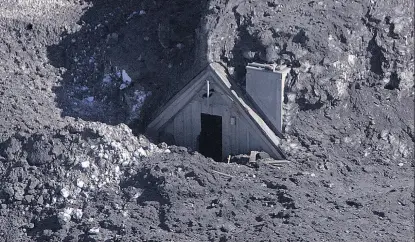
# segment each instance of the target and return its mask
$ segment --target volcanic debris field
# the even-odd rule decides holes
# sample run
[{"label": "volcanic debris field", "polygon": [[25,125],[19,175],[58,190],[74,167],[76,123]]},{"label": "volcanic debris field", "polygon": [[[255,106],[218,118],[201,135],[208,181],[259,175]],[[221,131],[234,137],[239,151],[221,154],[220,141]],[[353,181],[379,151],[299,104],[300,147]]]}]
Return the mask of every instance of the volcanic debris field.
[{"label": "volcanic debris field", "polygon": [[[120,1],[76,0],[0,0],[0,241],[414,241],[414,41],[413,0],[303,1],[274,0],[254,1],[230,0],[126,0]],[[286,64],[291,69],[285,86],[284,101],[284,138],[281,146],[291,163],[276,167],[259,162],[253,167],[235,158],[229,163],[218,163],[186,148],[153,143],[142,134],[155,111],[210,62],[219,62],[226,66],[229,74],[242,86],[246,63],[253,62]]]}]

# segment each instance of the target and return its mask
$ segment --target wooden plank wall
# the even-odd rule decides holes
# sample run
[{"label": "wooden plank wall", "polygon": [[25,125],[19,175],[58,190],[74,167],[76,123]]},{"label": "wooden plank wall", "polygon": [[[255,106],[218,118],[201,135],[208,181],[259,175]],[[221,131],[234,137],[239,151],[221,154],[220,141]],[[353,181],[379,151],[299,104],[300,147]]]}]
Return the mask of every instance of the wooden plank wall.
[{"label": "wooden plank wall", "polygon": [[[198,149],[197,139],[201,129],[201,113],[205,113],[209,114],[222,116],[222,145],[223,143],[222,154],[224,159],[230,154],[235,154],[248,153],[252,150],[263,150],[267,152],[267,146],[258,135],[262,135],[252,131],[252,127],[248,124],[243,115],[240,114],[232,100],[218,88],[213,84],[210,86],[216,91],[209,99],[209,107],[207,104],[207,99],[202,97],[207,90],[203,87],[195,96],[191,102],[187,105],[165,126],[164,131],[174,135],[176,144],[196,150]],[[231,118],[235,117],[235,124],[231,126]]]}]

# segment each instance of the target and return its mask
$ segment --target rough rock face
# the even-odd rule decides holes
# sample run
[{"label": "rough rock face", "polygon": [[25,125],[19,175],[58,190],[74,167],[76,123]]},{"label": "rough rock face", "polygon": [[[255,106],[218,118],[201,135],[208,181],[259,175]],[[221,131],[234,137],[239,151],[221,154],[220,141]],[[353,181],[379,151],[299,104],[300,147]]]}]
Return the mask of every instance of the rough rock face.
[{"label": "rough rock face", "polygon": [[396,163],[409,158],[413,152],[414,132],[413,118],[414,114],[414,62],[413,1],[407,1],[357,1],[346,3],[331,1],[255,1],[211,1],[209,7],[210,13],[206,16],[209,60],[226,63],[242,86],[245,65],[252,61],[286,64],[291,68],[290,76],[285,87],[285,112],[284,123],[287,136],[286,151],[294,156],[306,154],[317,159],[347,159],[346,156],[359,158],[383,159],[389,162]]},{"label": "rough rock face", "polygon": [[[414,186],[413,179],[414,116],[413,1],[356,1],[344,3],[336,1],[178,1],[145,1],[53,1],[5,1],[0,6],[0,241],[413,241]],[[261,163],[255,169],[244,165],[218,163],[180,147],[153,144],[145,137],[133,133],[123,122],[128,122],[133,129],[140,130],[133,122],[144,124],[154,111],[210,61],[219,61],[228,66],[228,71],[242,86],[245,64],[252,61],[286,64],[292,69],[285,90],[285,136],[283,147],[292,162],[277,168]]]}]

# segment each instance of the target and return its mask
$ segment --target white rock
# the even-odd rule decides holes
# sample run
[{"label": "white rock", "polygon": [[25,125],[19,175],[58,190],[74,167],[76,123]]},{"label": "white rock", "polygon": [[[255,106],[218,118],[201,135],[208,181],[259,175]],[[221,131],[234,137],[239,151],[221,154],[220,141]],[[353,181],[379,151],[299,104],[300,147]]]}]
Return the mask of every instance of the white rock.
[{"label": "white rock", "polygon": [[119,88],[121,90],[125,89],[127,86],[125,83],[122,83]]},{"label": "white rock", "polygon": [[310,174],[311,177],[315,177],[316,175],[313,173]]},{"label": "white rock", "polygon": [[73,208],[65,208],[64,211],[65,214],[71,215],[73,211]]},{"label": "white rock", "polygon": [[147,13],[143,10],[140,10],[139,15],[145,15]]},{"label": "white rock", "polygon": [[348,57],[348,61],[349,65],[353,66],[354,65],[355,65],[356,56],[354,55],[349,54]]},{"label": "white rock", "polygon": [[99,232],[99,228],[98,227],[94,227],[90,229],[89,232],[89,233],[94,234],[98,234]]},{"label": "white rock", "polygon": [[90,162],[88,161],[85,161],[81,162],[81,167],[84,168],[88,168],[90,166]]},{"label": "white rock", "polygon": [[83,211],[80,209],[75,209],[73,216],[75,219],[81,219],[83,215]]},{"label": "white rock", "polygon": [[133,16],[137,14],[137,13],[135,10],[134,12],[130,14],[127,18],[127,20],[130,20]]},{"label": "white rock", "polygon": [[404,164],[403,163],[399,163],[398,166],[402,167]]},{"label": "white rock", "polygon": [[69,222],[71,220],[71,216],[68,214],[64,212],[60,212],[59,214],[58,212],[58,218],[59,220],[64,222],[65,223]]},{"label": "white rock", "polygon": [[147,152],[141,147],[136,151],[139,155],[140,156],[147,157]]},{"label": "white rock", "polygon": [[65,198],[69,197],[69,193],[70,194],[68,189],[66,188],[62,188],[60,192],[63,197]]},{"label": "white rock", "polygon": [[121,72],[123,82],[128,85],[130,84],[132,80],[130,76],[129,76],[125,70],[122,70],[122,74]]},{"label": "white rock", "polygon": [[135,199],[139,198],[142,194],[141,192],[137,192],[133,197]]},{"label": "white rock", "polygon": [[94,100],[94,97],[92,96],[89,97],[88,98],[87,96],[86,101],[91,102],[95,101]]},{"label": "white rock", "polygon": [[76,185],[80,188],[81,188],[85,185],[84,181],[83,181],[80,179],[78,179]]}]

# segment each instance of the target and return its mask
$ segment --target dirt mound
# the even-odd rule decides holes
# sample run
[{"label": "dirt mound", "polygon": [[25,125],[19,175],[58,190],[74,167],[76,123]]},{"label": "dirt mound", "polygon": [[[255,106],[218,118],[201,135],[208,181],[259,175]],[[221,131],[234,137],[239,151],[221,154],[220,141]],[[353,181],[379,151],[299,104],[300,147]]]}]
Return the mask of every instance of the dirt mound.
[{"label": "dirt mound", "polygon": [[[289,219],[291,211],[298,208],[286,185],[256,177],[256,171],[244,166],[219,164],[198,154],[190,155],[185,148],[175,147],[155,146],[142,137],[136,138],[125,125],[113,127],[91,123],[85,124],[78,124],[59,131],[47,131],[29,136],[15,135],[2,144],[2,173],[0,197],[2,229],[12,228],[17,232],[12,235],[6,230],[1,231],[8,241],[28,238],[35,241],[90,240],[139,239],[144,241],[169,239],[176,240],[215,240],[227,238],[255,238],[266,224],[264,219]],[[237,231],[240,237],[232,236]]]},{"label": "dirt mound", "polygon": [[[8,241],[30,240],[37,241],[86,241],[127,240],[158,241],[173,240],[178,241],[307,240],[341,239],[346,240],[375,240],[380,236],[402,240],[411,236],[411,214],[413,194],[409,185],[412,179],[409,164],[404,164],[400,172],[393,166],[386,170],[378,164],[359,164],[342,166],[328,162],[318,169],[292,163],[277,169],[261,163],[257,169],[241,165],[217,163],[198,154],[191,154],[184,148],[179,147],[155,146],[143,137],[134,137],[130,129],[124,125],[112,127],[96,123],[78,123],[61,130],[46,130],[42,133],[28,136],[17,134],[1,144],[2,173],[0,191],[2,234]],[[375,224],[378,228],[371,233],[367,233]],[[332,233],[321,233],[331,227]],[[398,227],[387,225],[391,223],[402,225]],[[385,207],[385,203],[397,205]],[[363,221],[371,221],[370,225]]]}]

